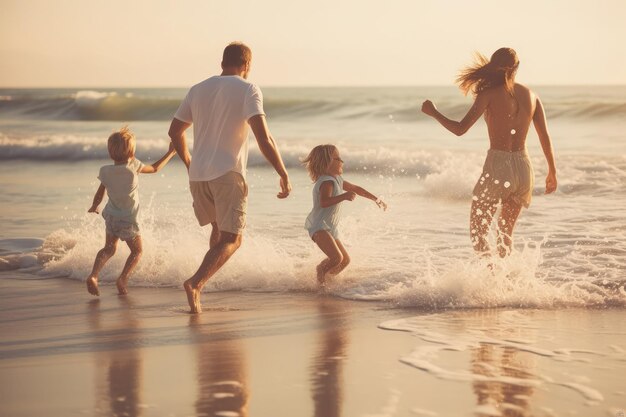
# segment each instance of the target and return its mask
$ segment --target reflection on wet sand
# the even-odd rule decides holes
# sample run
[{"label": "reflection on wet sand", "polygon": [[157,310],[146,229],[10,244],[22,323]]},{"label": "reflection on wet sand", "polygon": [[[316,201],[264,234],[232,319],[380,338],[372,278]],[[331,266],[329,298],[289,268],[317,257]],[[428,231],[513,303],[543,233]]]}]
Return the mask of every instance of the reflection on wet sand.
[{"label": "reflection on wet sand", "polygon": [[[538,378],[528,369],[533,365],[529,355],[510,346],[497,345],[480,342],[479,347],[472,349],[471,356],[470,371],[475,375],[485,376],[489,379],[495,379],[503,377],[509,377],[521,380],[534,380]],[[502,417],[528,417],[532,415],[529,403],[535,389],[532,385],[525,385],[499,381],[475,379],[472,385],[477,399],[478,410],[483,412],[478,412],[477,416],[490,415],[489,410],[482,410],[481,406],[494,407]],[[520,328],[510,327],[512,323],[497,323],[501,325],[484,331],[486,336],[498,339],[505,339],[509,336],[525,338],[530,335],[520,334]],[[487,317],[492,323],[499,321],[497,317]]]},{"label": "reflection on wet sand", "polygon": [[[502,416],[509,417],[523,417],[530,416],[529,405],[530,398],[534,392],[534,387],[529,385],[523,385],[511,383],[476,380],[473,384],[473,390],[476,395],[478,405],[491,405],[500,410]],[[527,365],[517,358],[521,353],[516,349],[505,346],[504,347],[483,344],[472,352],[471,371],[475,374],[490,377],[506,376],[521,379],[536,379],[535,375],[523,368]]]},{"label": "reflection on wet sand", "polygon": [[314,403],[314,417],[337,417],[341,416],[343,401],[343,387],[342,368],[346,353],[348,342],[346,333],[348,317],[344,306],[336,300],[328,298],[320,298],[318,306],[320,325],[320,338],[318,344],[317,352],[313,358],[311,369],[312,395]]},{"label": "reflection on wet sand", "polygon": [[197,352],[197,359],[198,397],[195,405],[197,417],[228,416],[247,417],[249,393],[244,350],[239,338],[213,334],[209,326],[202,326],[202,315],[191,315],[189,321],[189,327]]},{"label": "reflection on wet sand", "polygon": [[100,310],[100,300],[93,300],[88,304],[89,314],[89,323],[94,334],[93,341],[95,349],[96,373],[96,402],[94,416],[135,417],[141,415],[141,378],[142,364],[140,351],[137,347],[140,333],[140,323],[133,310],[133,302],[131,297],[118,297],[120,305],[118,319],[114,321],[107,321],[105,328],[102,323],[102,314]]}]

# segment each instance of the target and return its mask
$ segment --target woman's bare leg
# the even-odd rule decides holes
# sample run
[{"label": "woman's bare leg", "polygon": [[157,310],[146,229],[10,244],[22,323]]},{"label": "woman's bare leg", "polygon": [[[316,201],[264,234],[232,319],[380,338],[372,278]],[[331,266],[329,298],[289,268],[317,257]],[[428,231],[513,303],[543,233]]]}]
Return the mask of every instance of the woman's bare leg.
[{"label": "woman's bare leg", "polygon": [[490,226],[497,207],[497,203],[485,201],[485,200],[472,201],[470,217],[470,237],[475,251],[482,255],[487,255],[490,249],[487,239]]},{"label": "woman's bare leg", "polygon": [[502,209],[498,220],[497,237],[497,246],[500,257],[504,257],[510,254],[512,245],[512,237],[514,228],[522,207],[521,205],[510,199],[502,203]]},{"label": "woman's bare leg", "polygon": [[98,276],[101,270],[109,259],[115,254],[118,238],[112,235],[106,234],[105,246],[97,254],[91,273],[86,280],[86,284],[88,292],[93,295],[99,296],[98,280]]}]

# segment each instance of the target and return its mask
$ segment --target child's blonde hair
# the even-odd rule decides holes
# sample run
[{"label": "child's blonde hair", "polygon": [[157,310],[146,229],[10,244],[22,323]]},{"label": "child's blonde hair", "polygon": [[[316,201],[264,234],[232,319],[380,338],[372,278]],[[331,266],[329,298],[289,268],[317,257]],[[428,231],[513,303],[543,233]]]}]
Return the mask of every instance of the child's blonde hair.
[{"label": "child's blonde hair", "polygon": [[329,144],[319,145],[313,148],[306,158],[300,162],[305,165],[309,175],[312,180],[315,181],[321,176],[325,174],[332,161],[332,155],[337,150],[336,146]]},{"label": "child's blonde hair", "polygon": [[111,134],[108,139],[108,151],[111,158],[116,161],[132,158],[135,154],[136,144],[134,135],[127,126],[123,126],[119,131]]}]

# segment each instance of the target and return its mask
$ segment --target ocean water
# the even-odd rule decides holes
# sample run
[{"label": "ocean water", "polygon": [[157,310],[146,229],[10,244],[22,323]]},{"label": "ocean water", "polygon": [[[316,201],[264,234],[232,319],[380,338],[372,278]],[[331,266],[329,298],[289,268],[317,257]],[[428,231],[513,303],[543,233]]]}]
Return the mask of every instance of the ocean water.
[{"label": "ocean water", "polygon": [[[302,227],[311,206],[311,183],[299,161],[315,145],[328,142],[337,145],[345,162],[345,179],[383,197],[390,207],[385,213],[365,198],[343,203],[342,234],[353,263],[331,282],[330,291],[338,297],[361,300],[383,300],[395,306],[435,309],[506,307],[550,308],[568,306],[597,307],[626,306],[626,130],[626,86],[600,87],[538,87],[533,88],[543,100],[557,161],[559,188],[553,195],[543,195],[547,166],[534,130],[526,142],[536,174],[532,204],[518,219],[513,255],[504,259],[480,260],[474,255],[468,235],[469,209],[473,187],[480,174],[488,143],[485,124],[482,120],[459,139],[419,112],[422,100],[432,99],[445,114],[460,119],[472,102],[453,87],[339,88],[264,88],[265,106],[271,131],[277,141],[291,177],[293,192],[287,200],[277,200],[278,179],[252,143],[248,176],[250,191],[247,227],[242,248],[207,285],[204,291],[303,292],[315,291],[314,269],[323,256]],[[97,177],[99,166],[109,163],[105,139],[114,130],[127,123],[137,136],[137,157],[147,163],[160,157],[168,148],[167,128],[186,89],[1,89],[0,94],[0,269],[5,277],[18,269],[33,279],[61,277],[84,281],[104,240],[104,222],[100,216],[86,213],[98,185]],[[179,286],[198,266],[207,249],[209,230],[198,226],[193,215],[185,168],[177,159],[157,174],[140,176],[141,225],[145,253],[130,282],[132,286]],[[100,275],[104,286],[115,281],[129,251],[122,245]]]}]

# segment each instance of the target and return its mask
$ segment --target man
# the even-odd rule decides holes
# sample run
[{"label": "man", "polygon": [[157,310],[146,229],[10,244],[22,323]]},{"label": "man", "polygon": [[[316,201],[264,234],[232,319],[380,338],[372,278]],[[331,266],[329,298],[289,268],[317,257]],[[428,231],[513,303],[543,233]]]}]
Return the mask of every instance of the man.
[{"label": "man", "polygon": [[[201,226],[212,224],[210,248],[196,273],[185,282],[184,286],[192,314],[201,312],[200,296],[202,287],[216,273],[241,245],[246,213],[248,187],[245,180],[248,151],[248,124],[252,129],[261,152],[274,168],[280,177],[280,191],[276,197],[285,199],[291,191],[288,175],[275,142],[269,131],[265,118],[261,90],[255,85],[247,81],[251,62],[251,49],[242,43],[233,42],[224,49],[221,75],[211,77],[192,87],[178,109],[171,123],[169,134],[176,150],[188,169],[194,212]],[[194,127],[193,159],[190,154],[186,143],[185,132],[193,123]]]}]

